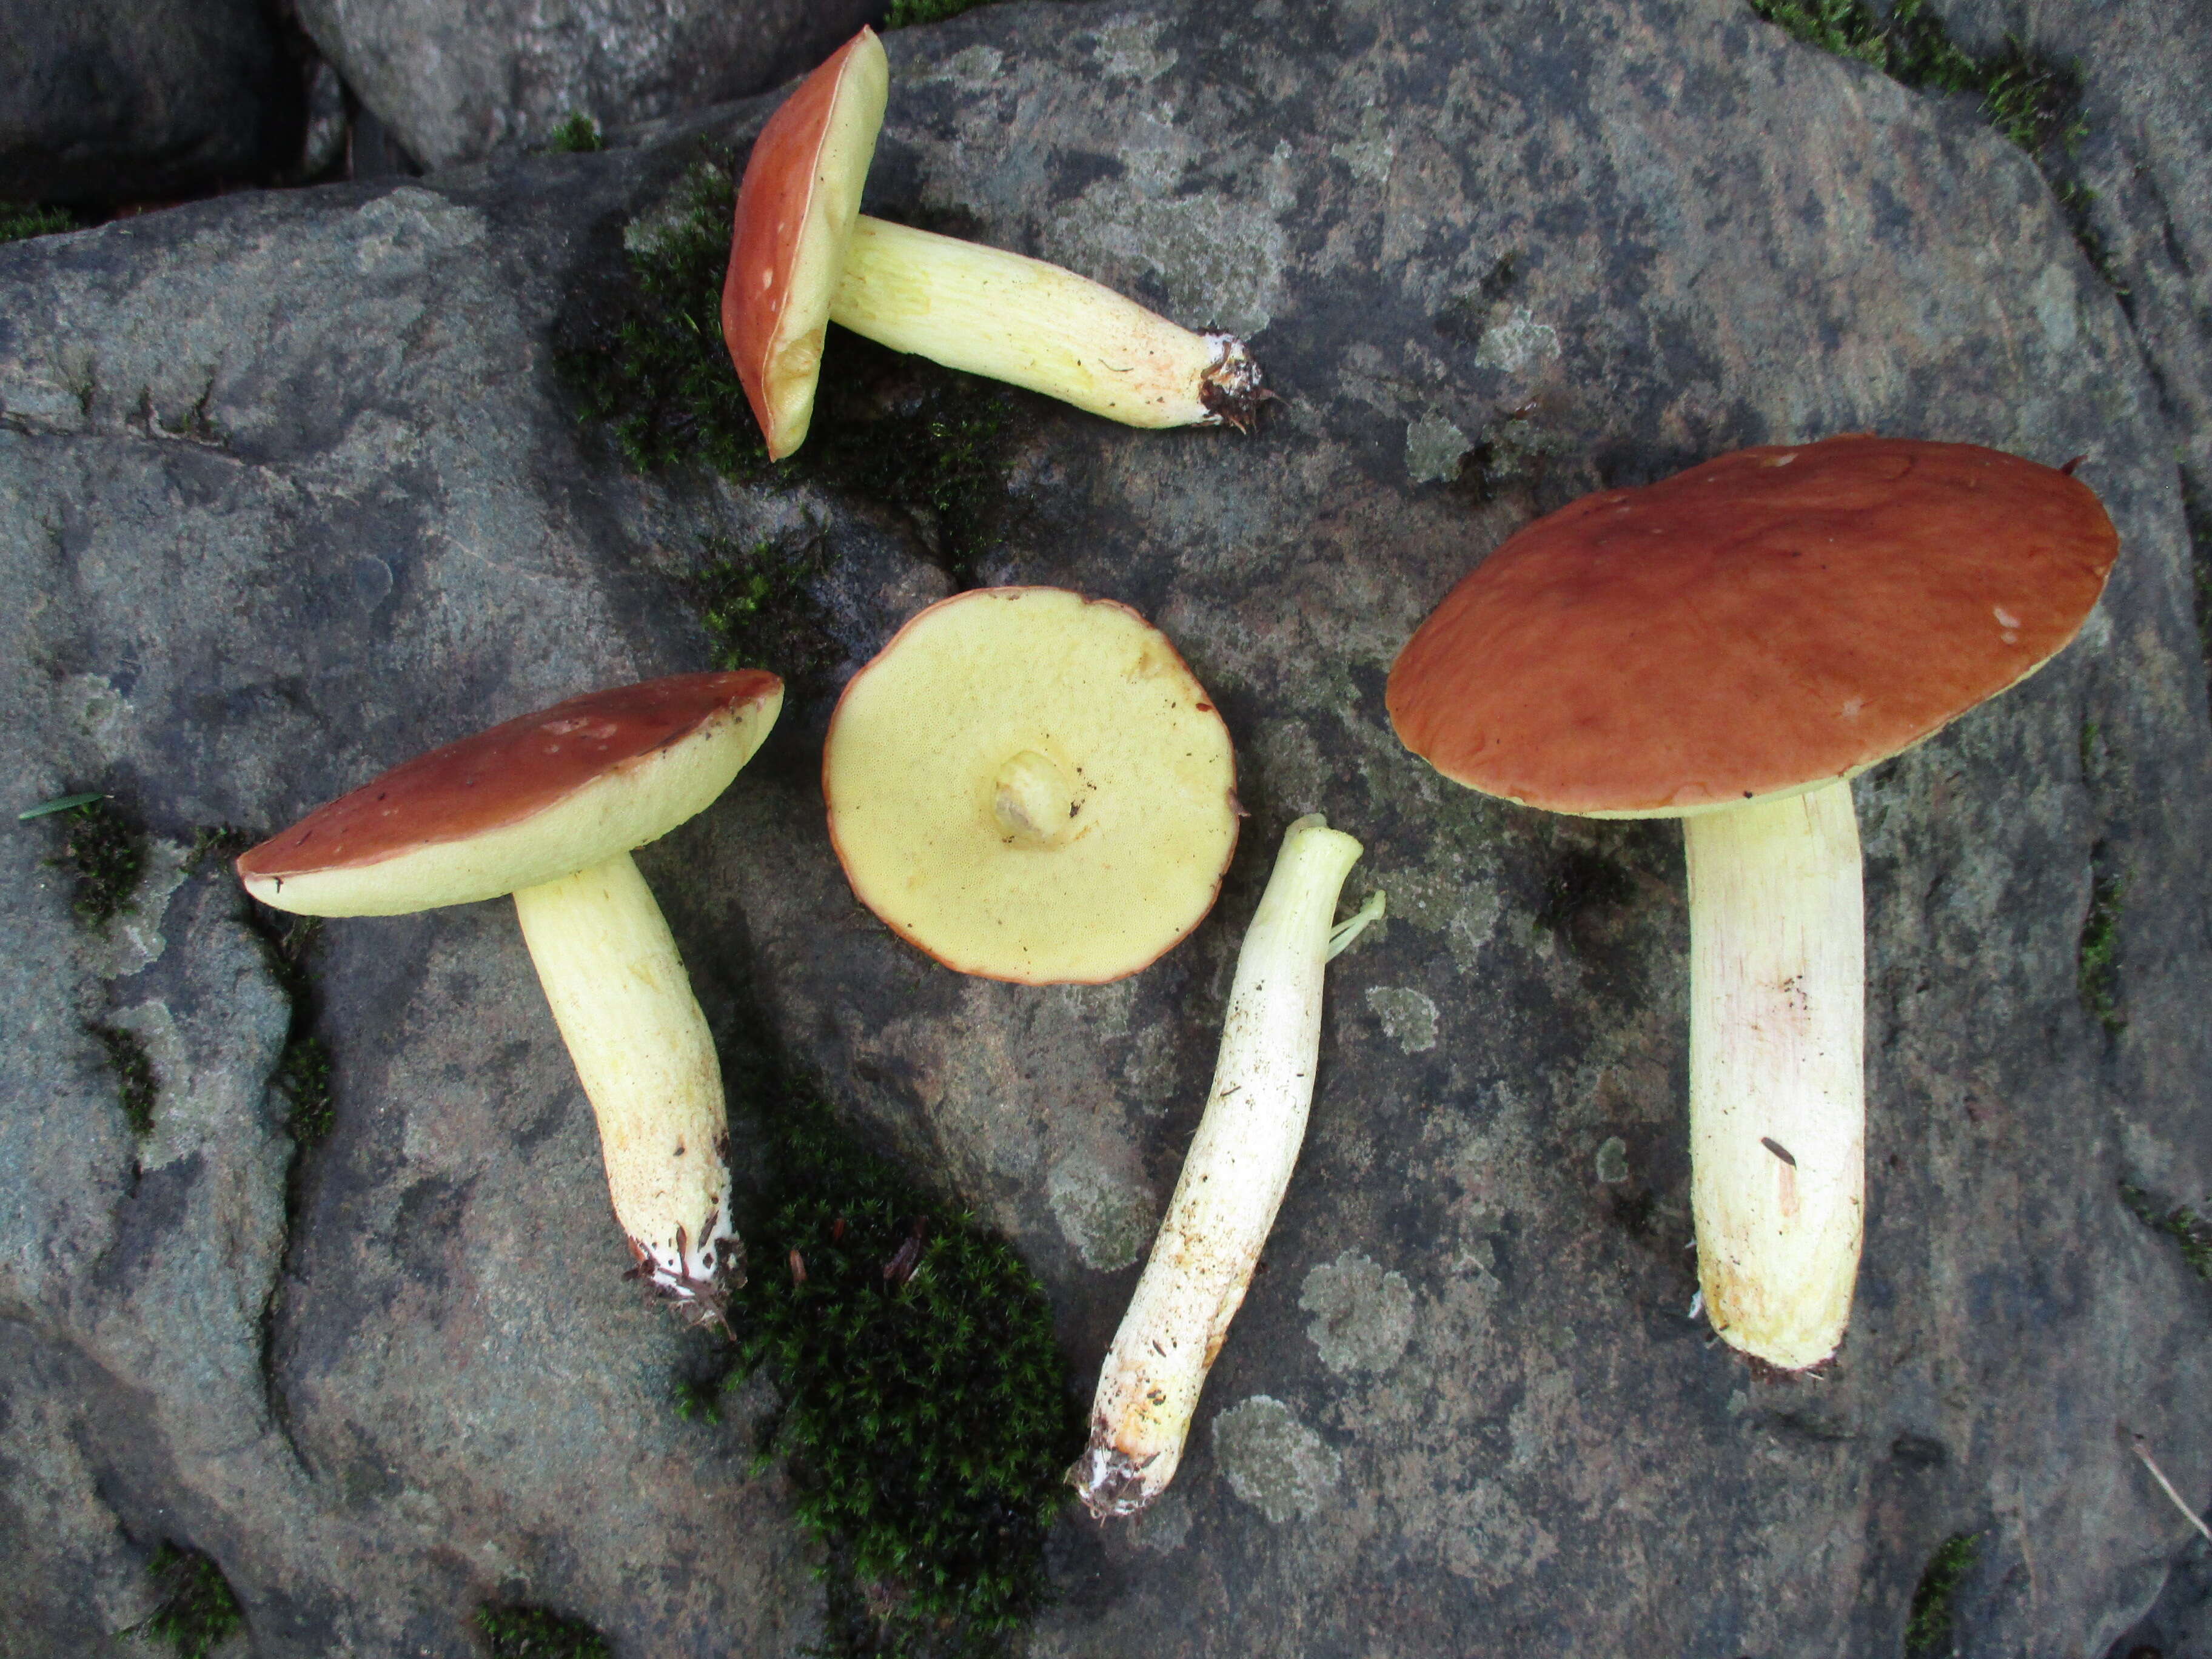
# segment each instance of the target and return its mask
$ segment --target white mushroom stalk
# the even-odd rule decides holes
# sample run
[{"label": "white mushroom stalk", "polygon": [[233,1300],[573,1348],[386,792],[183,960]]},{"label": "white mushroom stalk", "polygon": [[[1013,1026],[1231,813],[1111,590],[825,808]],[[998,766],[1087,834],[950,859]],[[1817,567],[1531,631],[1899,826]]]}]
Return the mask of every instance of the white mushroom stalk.
[{"label": "white mushroom stalk", "polygon": [[1384,908],[1381,892],[1340,927],[1331,925],[1342,885],[1364,849],[1315,814],[1289,826],[1270,881],[1239,952],[1212,1091],[1148,1262],[1105,1362],[1092,1408],[1091,1443],[1067,1477],[1091,1512],[1100,1518],[1135,1514],[1153,1501],[1173,1479],[1206,1376],[1243,1301],[1304,1140],[1318,1056],[1324,964]]},{"label": "white mushroom stalk", "polygon": [[891,349],[1060,399],[1094,414],[1140,428],[1222,424],[1247,428],[1263,392],[1260,370],[1243,342],[1224,331],[1193,332],[1086,277],[1021,255],[862,216],[857,218],[829,319]]},{"label": "white mushroom stalk", "polygon": [[553,1014],[597,1120],[612,1205],[637,1261],[632,1274],[707,1318],[721,1317],[727,1285],[742,1282],[742,1251],[732,1216],[725,1096],[713,1039],[661,910],[626,852],[563,878],[517,890],[513,896],[523,933]]},{"label": "white mushroom stalk", "polygon": [[1863,1228],[1863,889],[1860,847],[1850,783],[1838,780],[1804,793],[1685,817],[1691,929],[1690,1120],[1692,1209],[1704,1309],[1715,1330],[1732,1346],[1784,1370],[1810,1368],[1834,1352],[1848,1322]]}]

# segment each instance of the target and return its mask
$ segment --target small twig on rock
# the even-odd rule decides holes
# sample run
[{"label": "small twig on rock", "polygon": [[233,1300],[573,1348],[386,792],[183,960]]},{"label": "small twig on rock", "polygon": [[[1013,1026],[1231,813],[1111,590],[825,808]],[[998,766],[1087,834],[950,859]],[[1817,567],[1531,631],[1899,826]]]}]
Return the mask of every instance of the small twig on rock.
[{"label": "small twig on rock", "polygon": [[2145,1437],[2139,1433],[2131,1433],[2130,1438],[2133,1449],[2172,1501],[2209,1541],[2212,1541],[2212,1528],[2188,1504],[2150,1455]]}]

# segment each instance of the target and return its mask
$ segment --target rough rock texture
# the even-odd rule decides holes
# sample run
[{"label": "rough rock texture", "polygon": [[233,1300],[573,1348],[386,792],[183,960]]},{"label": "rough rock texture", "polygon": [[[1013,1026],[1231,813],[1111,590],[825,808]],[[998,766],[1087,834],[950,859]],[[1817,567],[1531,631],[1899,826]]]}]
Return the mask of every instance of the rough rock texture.
[{"label": "rough rock texture", "polygon": [[2085,132],[2063,165],[2091,193],[2084,217],[2177,432],[2176,461],[2184,478],[2198,571],[2200,626],[2212,630],[2212,24],[2201,8],[2130,0],[1936,0],[1934,7],[1963,45],[1985,53],[2014,40],[2079,78]]},{"label": "rough rock texture", "polygon": [[[1257,435],[1130,433],[1025,397],[989,579],[1073,584],[1137,605],[1174,636],[1230,720],[1252,820],[1217,915],[1152,970],[1115,986],[1040,990],[957,979],[899,945],[849,898],[823,834],[814,777],[827,700],[804,697],[722,804],[643,856],[718,1030],[761,1016],[851,1117],[1014,1237],[1052,1292],[1081,1398],[1131,1289],[1127,1224],[1170,1189],[1207,1078],[1237,943],[1286,822],[1321,809],[1368,844],[1347,899],[1387,888],[1392,920],[1335,962],[1309,1147],[1166,1501],[1130,1528],[1063,1519],[1036,1655],[1894,1654],[1914,1584],[1942,1539],[1982,1537],[1956,1608],[1965,1655],[2098,1653],[2151,1605],[2185,1525],[2127,1449],[2139,1431],[2186,1493],[2212,1494],[2212,1292],[2120,1200],[2124,1179],[2171,1203],[2212,1193],[2209,732],[2168,403],[2030,163],[1971,116],[1802,47],[1721,0],[1262,4],[1250,9],[1000,7],[891,42],[896,79],[871,210],[969,220],[981,238],[1074,264],[1185,319],[1251,333],[1285,401]],[[465,1655],[472,1603],[515,1595],[593,1620],[624,1655],[798,1654],[820,1616],[777,1477],[747,1477],[743,1427],[679,1421],[667,1391],[694,1343],[623,1286],[586,1109],[502,907],[331,925],[317,962],[318,1028],[337,1056],[337,1127],[300,1154],[267,1084],[288,1015],[219,870],[169,873],[109,937],[76,921],[38,822],[3,836],[0,1104],[0,1580],[32,1654],[122,1655],[158,1538],[210,1551],[245,1601],[256,1655]],[[708,532],[752,540],[817,523],[836,560],[823,591],[850,667],[945,583],[929,527],[840,490],[636,479],[571,414],[549,362],[553,328],[692,155],[686,139],[655,149],[526,161],[411,185],[229,199],[0,252],[0,600],[22,672],[0,686],[20,799],[109,787],[171,844],[213,823],[273,827],[399,757],[591,684],[703,665],[708,647],[672,582]],[[1872,428],[2085,460],[2126,550],[2084,637],[2043,674],[1857,785],[1869,879],[1869,1231],[1854,1328],[1824,1380],[1760,1379],[1692,1321],[1683,1117],[1686,930],[1676,830],[1543,817],[1443,785],[1392,739],[1381,699],[1397,645],[1466,568],[1530,514],[1740,445]],[[85,1020],[141,1032],[162,1077],[154,1135],[134,1147]],[[2097,883],[2117,893],[2109,1026],[2084,1008],[2080,951]],[[759,106],[714,124],[742,144]]]},{"label": "rough rock texture", "polygon": [[693,110],[759,90],[807,67],[883,9],[882,0],[477,0],[460,7],[444,0],[298,0],[299,17],[319,48],[416,160],[433,167],[482,157],[498,149],[544,141],[564,118],[583,113],[610,127]]},{"label": "rough rock texture", "polygon": [[259,178],[297,156],[302,100],[284,65],[268,7],[259,0],[113,0],[83,6],[48,0],[0,0],[0,199],[111,203],[198,191],[222,181]]}]

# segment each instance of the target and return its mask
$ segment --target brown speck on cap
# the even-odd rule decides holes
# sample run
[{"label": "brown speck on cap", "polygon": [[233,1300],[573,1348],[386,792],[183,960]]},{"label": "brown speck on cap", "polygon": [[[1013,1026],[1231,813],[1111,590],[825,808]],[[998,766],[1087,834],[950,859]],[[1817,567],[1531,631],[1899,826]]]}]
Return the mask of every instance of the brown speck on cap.
[{"label": "brown speck on cap", "polygon": [[1401,740],[1446,775],[1467,786],[1556,811],[1668,813],[1791,790],[1852,773],[1906,748],[2045,663],[2070,640],[2094,605],[2118,552],[2117,534],[2094,492],[2064,471],[1978,446],[1856,435],[1732,453],[1650,486],[1591,495],[1522,529],[1455,588],[1404,648],[1391,673],[1387,703]]},{"label": "brown speck on cap", "polygon": [[[678,742],[723,712],[767,698],[781,688],[774,673],[750,671],[680,675],[587,694],[419,756],[318,810],[238,859],[239,872],[248,878],[273,878],[375,863],[422,845],[453,842],[516,823],[556,804],[599,778]],[[564,734],[557,749],[541,741],[549,730]]]}]

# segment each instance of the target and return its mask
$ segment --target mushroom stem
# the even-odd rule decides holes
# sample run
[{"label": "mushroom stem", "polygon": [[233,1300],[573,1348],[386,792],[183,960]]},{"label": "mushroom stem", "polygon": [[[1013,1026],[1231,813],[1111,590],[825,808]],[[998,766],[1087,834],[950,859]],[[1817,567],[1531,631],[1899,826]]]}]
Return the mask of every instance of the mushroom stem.
[{"label": "mushroom stem", "polygon": [[1847,1324],[1863,1232],[1863,925],[1860,848],[1850,784],[1838,780],[1799,795],[1686,817],[1692,945],[1690,1088],[1693,1218],[1704,1306],[1714,1328],[1730,1345],[1782,1369],[1803,1370],[1832,1353]]},{"label": "mushroom stem", "polygon": [[731,1217],[725,1097],[714,1042],[664,916],[629,855],[625,852],[572,875],[514,893],[518,918],[550,1005],[598,1121],[613,1207],[637,1257],[636,1273],[672,1300],[691,1304],[702,1319],[720,1319],[729,1287],[744,1283],[742,1248]]},{"label": "mushroom stem", "polygon": [[1100,1518],[1138,1513],[1164,1490],[1176,1470],[1206,1372],[1243,1297],[1295,1164],[1307,1121],[1318,1054],[1324,965],[1331,952],[1332,921],[1342,884],[1363,848],[1316,814],[1290,825],[1268,885],[1239,951],[1212,1091],[1152,1254],[1105,1362],[1094,1401],[1090,1444],[1067,1475],[1091,1513]]},{"label": "mushroom stem", "polygon": [[831,320],[892,349],[1048,395],[1121,423],[1146,428],[1228,423],[1245,429],[1265,393],[1259,369],[1243,342],[1224,332],[1193,333],[1086,277],[1026,257],[861,216],[855,225],[830,314]]}]

